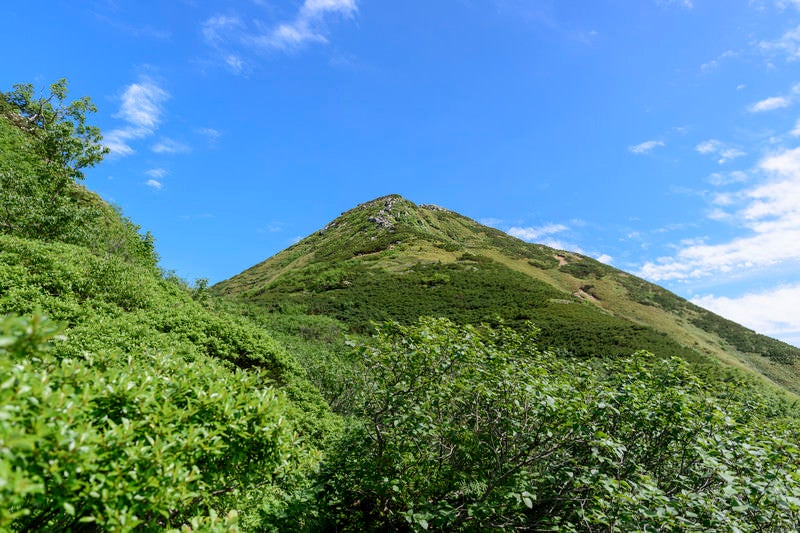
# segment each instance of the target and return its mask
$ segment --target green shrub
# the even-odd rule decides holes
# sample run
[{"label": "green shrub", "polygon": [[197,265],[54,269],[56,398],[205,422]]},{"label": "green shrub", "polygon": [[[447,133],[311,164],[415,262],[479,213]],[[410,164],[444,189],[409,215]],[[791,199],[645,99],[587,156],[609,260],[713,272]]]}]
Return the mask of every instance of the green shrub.
[{"label": "green shrub", "polygon": [[326,527],[339,531],[431,530],[440,531],[658,531],[789,531],[800,527],[800,455],[797,420],[784,418],[786,410],[743,385],[704,384],[681,359],[663,359],[641,352],[625,358],[602,360],[576,360],[537,350],[534,330],[520,333],[504,328],[457,326],[446,320],[424,319],[412,326],[383,325],[373,342],[357,347],[363,363],[357,385],[357,420],[343,437],[326,469],[324,491]]},{"label": "green shrub", "polygon": [[317,464],[316,452],[299,443],[288,421],[289,405],[283,394],[268,386],[260,373],[233,371],[205,356],[188,361],[173,355],[153,353],[124,357],[95,353],[72,359],[58,359],[52,354],[58,328],[42,318],[26,319],[9,316],[0,321],[0,496],[0,528],[32,530],[74,530],[81,524],[93,524],[105,530],[162,529],[191,523],[194,517],[237,509],[237,498],[267,486],[287,489]]}]

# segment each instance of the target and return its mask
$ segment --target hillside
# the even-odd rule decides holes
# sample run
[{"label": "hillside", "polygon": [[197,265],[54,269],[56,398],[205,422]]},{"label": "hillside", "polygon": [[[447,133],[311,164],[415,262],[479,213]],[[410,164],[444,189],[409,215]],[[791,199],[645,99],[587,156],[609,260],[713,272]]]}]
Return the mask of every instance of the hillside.
[{"label": "hillside", "polygon": [[185,282],[159,270],[152,235],[139,233],[139,227],[80,183],[83,168],[98,163],[103,155],[99,134],[82,126],[89,103],[66,105],[66,83],[51,85],[52,95],[31,102],[32,88],[24,86],[0,95],[0,384],[0,531],[119,531],[172,529],[229,530],[228,509],[239,508],[242,519],[256,525],[266,506],[277,511],[287,504],[300,479],[317,468],[321,446],[339,424],[292,354],[253,322],[217,307],[201,286],[191,289]]},{"label": "hillside", "polygon": [[530,244],[444,208],[431,205],[417,205],[395,194],[358,205],[291,247],[212,288],[215,294],[234,296],[270,311],[291,310],[313,315],[328,315],[347,324],[353,332],[369,333],[373,321],[396,320],[408,324],[425,315],[446,317],[460,323],[503,322],[516,325],[530,320],[542,329],[540,343],[577,355],[626,355],[642,348],[663,356],[678,355],[693,362],[707,361],[711,357],[766,378],[796,393],[800,393],[800,350],[754,332],[699,307],[658,286],[580,254]]},{"label": "hillside", "polygon": [[[242,275],[243,299],[217,298],[201,280],[192,286],[159,268],[152,237],[81,185],[82,169],[103,159],[99,132],[84,124],[90,101],[65,104],[66,82],[55,83],[49,96],[33,101],[30,85],[0,97],[0,531],[316,532],[321,531],[790,531],[800,527],[800,458],[797,402],[743,373],[727,367],[668,329],[694,320],[698,339],[719,342],[715,330],[776,365],[795,356],[776,343],[704,313],[662,290],[583,257],[521,242],[452,212],[391,196],[361,205],[291,249]],[[396,320],[373,325],[374,318]]]}]

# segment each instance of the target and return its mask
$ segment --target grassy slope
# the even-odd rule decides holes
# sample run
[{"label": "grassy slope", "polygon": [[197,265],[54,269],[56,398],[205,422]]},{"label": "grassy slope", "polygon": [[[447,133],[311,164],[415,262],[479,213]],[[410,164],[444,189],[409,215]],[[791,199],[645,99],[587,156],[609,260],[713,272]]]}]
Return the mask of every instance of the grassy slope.
[{"label": "grassy slope", "polygon": [[586,355],[613,355],[645,349],[664,355],[677,354],[691,360],[709,360],[708,356],[761,376],[794,392],[800,392],[800,350],[755,333],[696,306],[662,288],[584,256],[524,242],[462,216],[435,206],[418,206],[394,194],[368,202],[345,213],[323,229],[273,257],[212,288],[216,294],[238,295],[269,310],[297,308],[312,314],[325,314],[346,322],[353,331],[367,332],[371,320],[397,319],[407,323],[421,315],[439,315],[463,322],[504,320],[512,323],[531,319],[542,328],[542,343]]},{"label": "grassy slope", "polygon": [[[322,437],[331,414],[316,388],[307,381],[304,370],[285,349],[251,321],[215,308],[211,300],[196,301],[181,280],[165,278],[157,267],[151,240],[138,234],[138,227],[93,193],[75,183],[59,194],[58,201],[49,202],[45,166],[36,154],[30,137],[0,115],[0,223],[0,248],[0,313],[27,315],[42,313],[66,326],[67,341],[56,344],[58,357],[77,357],[98,352],[137,357],[150,353],[172,354],[189,361],[201,356],[210,356],[232,367],[261,369],[265,385],[276,386],[286,391],[297,406],[295,423],[307,436]],[[36,229],[42,218],[52,211],[51,204],[63,210],[63,227],[45,242],[36,237]]]}]

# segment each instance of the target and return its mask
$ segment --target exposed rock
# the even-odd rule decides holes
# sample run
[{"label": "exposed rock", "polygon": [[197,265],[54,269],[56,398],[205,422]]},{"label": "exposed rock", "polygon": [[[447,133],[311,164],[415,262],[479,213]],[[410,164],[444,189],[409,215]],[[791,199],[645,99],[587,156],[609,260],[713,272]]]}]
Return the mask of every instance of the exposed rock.
[{"label": "exposed rock", "polygon": [[448,213],[452,213],[452,211],[443,207],[433,204],[420,204],[420,207],[425,209],[442,212]]},{"label": "exposed rock", "polygon": [[383,201],[383,206],[375,215],[368,218],[368,221],[376,224],[376,226],[380,229],[394,230],[396,218],[392,211],[397,201],[402,199],[402,197],[395,195],[391,195],[379,199],[368,204],[361,204],[364,208],[373,206],[378,202]]}]

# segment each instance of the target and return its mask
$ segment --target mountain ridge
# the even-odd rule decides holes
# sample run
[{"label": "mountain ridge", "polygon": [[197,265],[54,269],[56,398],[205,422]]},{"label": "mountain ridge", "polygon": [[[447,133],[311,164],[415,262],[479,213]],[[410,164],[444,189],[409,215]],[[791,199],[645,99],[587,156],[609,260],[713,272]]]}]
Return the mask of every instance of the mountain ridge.
[{"label": "mountain ridge", "polygon": [[395,193],[358,204],[299,242],[211,288],[214,293],[236,297],[275,311],[299,307],[303,313],[329,315],[345,323],[354,331],[364,333],[370,330],[372,321],[395,320],[406,323],[422,315],[444,316],[467,322],[533,322],[541,327],[544,343],[580,355],[616,355],[645,348],[664,356],[672,354],[696,361],[713,359],[761,376],[793,392],[800,393],[800,350],[711,313],[659,286],[581,254],[523,241],[439,205],[414,203]]}]

